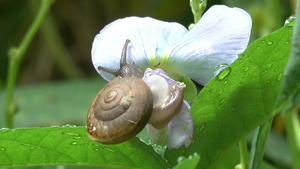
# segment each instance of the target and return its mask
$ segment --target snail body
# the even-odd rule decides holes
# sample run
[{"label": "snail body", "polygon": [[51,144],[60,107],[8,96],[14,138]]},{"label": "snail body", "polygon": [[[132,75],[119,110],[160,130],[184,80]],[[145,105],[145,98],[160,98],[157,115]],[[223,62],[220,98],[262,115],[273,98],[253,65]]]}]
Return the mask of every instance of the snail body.
[{"label": "snail body", "polygon": [[145,127],[149,120],[153,109],[153,100],[151,90],[141,78],[143,74],[141,70],[136,67],[133,62],[129,65],[126,61],[126,57],[127,47],[130,41],[126,40],[125,44],[122,51],[120,63],[120,69],[116,70],[99,66],[98,69],[112,74],[117,77],[111,81],[101,89],[92,102],[88,112],[87,124],[86,128],[88,136],[92,139],[105,144],[115,144],[123,142],[133,137],[141,131]]}]

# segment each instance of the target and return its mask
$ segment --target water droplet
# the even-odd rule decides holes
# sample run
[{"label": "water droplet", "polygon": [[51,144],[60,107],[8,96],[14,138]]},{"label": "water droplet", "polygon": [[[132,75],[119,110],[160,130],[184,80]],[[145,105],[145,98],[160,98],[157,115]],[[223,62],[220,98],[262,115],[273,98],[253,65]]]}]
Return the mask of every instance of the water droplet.
[{"label": "water droplet", "polygon": [[223,84],[224,84],[224,85],[228,83],[228,81],[226,79]]},{"label": "water droplet", "polygon": [[269,80],[265,82],[268,84],[270,84],[271,81]]},{"label": "water droplet", "polygon": [[69,132],[64,131],[64,132],[61,133],[64,135],[75,136],[79,136],[79,135],[75,133]]},{"label": "water droplet", "polygon": [[219,105],[221,105],[225,102],[226,98],[225,97],[223,98],[219,101]]},{"label": "water droplet", "polygon": [[78,143],[78,141],[74,141],[70,144],[73,145],[77,145]]},{"label": "water droplet", "polygon": [[273,63],[272,63],[268,65],[267,68],[271,68],[273,65]]},{"label": "water droplet", "polygon": [[34,146],[30,144],[24,143],[20,143],[20,145],[25,146],[31,149],[34,149]]},{"label": "water droplet", "polygon": [[72,124],[66,124],[61,127],[76,127],[76,125]]},{"label": "water droplet", "polygon": [[285,26],[289,24],[295,20],[297,18],[295,17],[297,16],[294,15],[290,16],[286,21],[285,19],[284,26]]},{"label": "water droplet", "polygon": [[51,128],[55,128],[60,127],[58,125],[55,125],[51,126]]},{"label": "water droplet", "polygon": [[260,49],[260,46],[259,46],[255,49]]},{"label": "water droplet", "polygon": [[263,44],[267,42],[264,40],[262,40],[261,43],[263,43]]},{"label": "water droplet", "polygon": [[213,93],[214,91],[214,89],[212,89],[208,90],[209,93]]},{"label": "water droplet", "polygon": [[248,71],[250,67],[248,66],[244,68],[245,73],[247,71]]},{"label": "water droplet", "polygon": [[228,66],[227,68],[220,72],[217,77],[219,80],[223,80],[225,78],[230,74],[231,70],[230,66],[229,68]]},{"label": "water droplet", "polygon": [[108,148],[104,148],[102,149],[110,152],[114,152],[114,150]]},{"label": "water droplet", "polygon": [[0,133],[6,133],[10,131],[10,129],[8,128],[1,128],[0,131]]},{"label": "water droplet", "polygon": [[277,68],[275,68],[274,71],[276,72],[280,69]]},{"label": "water droplet", "polygon": [[1,152],[2,151],[5,151],[7,149],[3,147],[0,147]]},{"label": "water droplet", "polygon": [[219,91],[219,95],[220,95],[224,92],[222,91],[223,90]]},{"label": "water droplet", "polygon": [[185,157],[181,156],[179,158],[178,156],[177,163],[179,163],[185,160]]},{"label": "water droplet", "polygon": [[215,67],[214,75],[216,76],[222,72],[227,66],[228,68],[228,65],[224,63],[222,64],[220,64]]},{"label": "water droplet", "polygon": [[99,149],[98,148],[94,148],[95,151],[99,151]]},{"label": "water droplet", "polygon": [[81,138],[80,136],[76,136],[74,137],[73,138],[73,139],[78,140],[82,139]]},{"label": "water droplet", "polygon": [[268,44],[266,45],[270,46],[274,43],[271,41],[270,41],[266,43]]},{"label": "water droplet", "polygon": [[280,81],[282,78],[283,74],[281,73],[279,74],[278,75],[276,79],[278,81]]},{"label": "water droplet", "polygon": [[201,131],[206,128],[207,124],[207,122],[202,122],[198,128],[197,131]]},{"label": "water droplet", "polygon": [[99,147],[100,146],[99,143],[93,143],[92,145],[96,147]]}]

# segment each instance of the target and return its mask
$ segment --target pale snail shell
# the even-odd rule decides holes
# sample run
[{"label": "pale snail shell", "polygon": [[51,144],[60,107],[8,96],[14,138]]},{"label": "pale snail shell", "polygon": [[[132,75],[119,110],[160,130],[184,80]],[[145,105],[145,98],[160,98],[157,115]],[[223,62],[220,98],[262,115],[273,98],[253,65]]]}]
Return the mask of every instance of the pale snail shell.
[{"label": "pale snail shell", "polygon": [[[129,64],[126,61],[126,57],[127,47],[130,41],[127,39],[122,52],[120,63],[120,70],[113,70],[101,67],[97,68],[117,76],[117,77],[102,88],[92,102],[88,112],[87,126],[87,134],[92,139],[105,144],[115,144],[123,142],[133,137],[141,131],[149,121],[153,108],[153,100],[151,90],[143,80],[139,78],[142,74],[142,71],[135,67],[133,63]],[[131,77],[136,76],[138,77]]]}]

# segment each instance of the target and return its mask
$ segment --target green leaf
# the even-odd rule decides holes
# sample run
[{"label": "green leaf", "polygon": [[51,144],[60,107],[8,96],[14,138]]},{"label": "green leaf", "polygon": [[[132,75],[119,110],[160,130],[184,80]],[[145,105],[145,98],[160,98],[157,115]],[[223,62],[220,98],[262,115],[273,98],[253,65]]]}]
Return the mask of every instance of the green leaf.
[{"label": "green leaf", "polygon": [[254,135],[251,148],[249,160],[249,169],[255,169],[260,168],[260,165],[262,161],[264,154],[265,147],[272,124],[273,119],[270,119],[265,123],[257,128]]},{"label": "green leaf", "polygon": [[51,128],[39,128],[5,129],[0,129],[0,167],[33,166],[58,165],[95,166],[118,168],[166,168],[170,166],[165,161],[148,146],[136,138],[130,140],[121,144],[113,145],[105,145],[91,140],[86,136],[85,127],[67,127],[63,128],[59,127],[53,127]]},{"label": "green leaf", "polygon": [[[281,93],[278,99],[278,102],[280,106],[278,112],[286,112],[294,108],[299,109],[300,112],[300,22],[296,18],[295,22],[296,22],[295,25],[293,34],[292,47],[291,55],[288,62],[286,69],[284,72],[283,78],[282,85]],[[299,18],[300,14],[297,14],[297,18]],[[298,6],[298,9],[300,9],[300,6]],[[290,23],[293,24],[294,22]]]},{"label": "green leaf", "polygon": [[192,169],[196,168],[196,167],[200,160],[200,156],[196,153],[192,156],[187,157],[189,158],[179,157],[180,158],[176,161],[178,161],[178,164],[174,167],[172,168],[175,169]]},{"label": "green leaf", "polygon": [[235,145],[248,134],[260,125],[268,120],[274,115],[273,111],[275,106],[276,99],[279,93],[281,79],[284,67],[287,61],[290,51],[290,39],[292,27],[286,26],[269,35],[258,40],[252,43],[242,55],[237,60],[224,70],[215,78],[210,81],[202,90],[190,110],[192,114],[194,123],[194,140],[189,148],[182,148],[178,150],[171,150],[167,149],[165,156],[172,165],[176,164],[176,159],[183,155],[187,156],[197,152],[201,157],[198,168],[216,168],[221,158]]}]

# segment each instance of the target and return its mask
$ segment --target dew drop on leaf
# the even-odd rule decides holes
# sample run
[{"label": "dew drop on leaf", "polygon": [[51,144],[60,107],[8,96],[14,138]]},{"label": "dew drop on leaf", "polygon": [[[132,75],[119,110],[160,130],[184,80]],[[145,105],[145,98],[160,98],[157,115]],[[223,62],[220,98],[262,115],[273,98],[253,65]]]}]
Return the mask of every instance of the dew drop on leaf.
[{"label": "dew drop on leaf", "polygon": [[268,65],[267,68],[271,68],[273,65],[273,63],[272,63]]},{"label": "dew drop on leaf", "polygon": [[245,73],[247,71],[248,71],[250,67],[248,66],[244,68]]},{"label": "dew drop on leaf", "polygon": [[78,134],[70,132],[62,132],[63,135],[76,136],[80,136]]},{"label": "dew drop on leaf", "polygon": [[74,141],[70,144],[73,145],[77,145],[79,143],[76,141]]},{"label": "dew drop on leaf", "polygon": [[10,132],[9,128],[1,128],[0,131],[0,133],[7,133],[9,130]]},{"label": "dew drop on leaf", "polygon": [[103,148],[103,150],[111,152],[114,152],[114,150],[107,148]]},{"label": "dew drop on leaf", "polygon": [[185,158],[186,157],[180,156],[182,157],[178,157],[177,161],[178,163],[182,162]]},{"label": "dew drop on leaf", "polygon": [[219,95],[220,95],[224,92],[222,91],[223,90],[219,91]]},{"label": "dew drop on leaf", "polygon": [[215,67],[214,74],[216,76],[222,72],[227,66],[228,68],[228,64],[222,63],[224,64],[220,64]]},{"label": "dew drop on leaf", "polygon": [[73,138],[73,139],[78,140],[82,139],[81,138],[80,136],[76,136],[74,137]]},{"label": "dew drop on leaf", "polygon": [[295,20],[297,18],[295,17],[297,16],[294,15],[290,16],[286,21],[285,19],[284,26],[285,26],[289,24]]},{"label": "dew drop on leaf", "polygon": [[230,74],[231,70],[230,66],[229,68],[228,66],[227,68],[220,72],[217,77],[219,80],[223,80],[225,78]]},{"label": "dew drop on leaf", "polygon": [[270,84],[271,81],[269,80],[265,83]]},{"label": "dew drop on leaf", "polygon": [[228,81],[226,79],[223,84],[224,84],[224,85],[228,83]]},{"label": "dew drop on leaf", "polygon": [[264,40],[262,40],[261,43],[263,43],[263,44],[267,42]]},{"label": "dew drop on leaf", "polygon": [[99,145],[100,144],[96,143],[91,144],[96,147],[99,147]]},{"label": "dew drop on leaf", "polygon": [[277,68],[275,68],[274,71],[276,72],[280,69]]},{"label": "dew drop on leaf", "polygon": [[266,45],[270,46],[274,43],[271,41],[270,41],[266,43],[268,44]]},{"label": "dew drop on leaf", "polygon": [[278,81],[280,81],[282,78],[283,74],[281,73],[279,74],[278,75],[276,79]]},{"label": "dew drop on leaf", "polygon": [[221,105],[225,102],[226,98],[225,97],[223,98],[219,101],[219,105]]},{"label": "dew drop on leaf", "polygon": [[7,149],[3,147],[0,147],[1,152],[2,151],[5,151]]},{"label": "dew drop on leaf", "polygon": [[99,151],[99,149],[97,148],[93,149],[96,151]]}]

